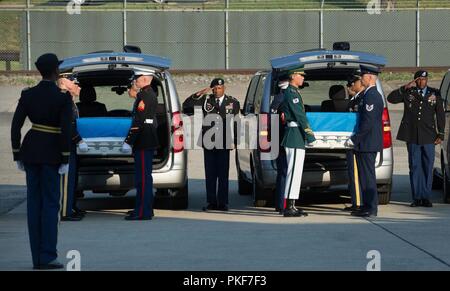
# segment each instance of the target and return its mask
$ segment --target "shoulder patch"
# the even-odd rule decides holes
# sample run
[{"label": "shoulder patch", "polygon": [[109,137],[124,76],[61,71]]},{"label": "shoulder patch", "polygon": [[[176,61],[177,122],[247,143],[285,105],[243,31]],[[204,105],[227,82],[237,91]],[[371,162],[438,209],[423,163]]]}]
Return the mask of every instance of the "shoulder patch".
[{"label": "shoulder patch", "polygon": [[371,112],[374,108],[374,104],[371,105],[367,104],[366,105],[366,111]]},{"label": "shoulder patch", "polygon": [[294,104],[299,103],[299,98],[294,98],[293,101]]}]

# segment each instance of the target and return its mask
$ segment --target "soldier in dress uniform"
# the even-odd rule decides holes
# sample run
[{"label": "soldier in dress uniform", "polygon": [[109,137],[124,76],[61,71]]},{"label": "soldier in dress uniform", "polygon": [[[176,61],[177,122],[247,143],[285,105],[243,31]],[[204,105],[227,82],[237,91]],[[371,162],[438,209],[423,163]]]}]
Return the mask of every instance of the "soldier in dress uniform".
[{"label": "soldier in dress uniform", "polygon": [[394,91],[387,97],[388,101],[395,104],[400,103],[404,103],[404,112],[398,133],[397,139],[407,143],[408,156],[409,160],[410,181],[413,201],[410,206],[415,207],[419,206],[432,207],[431,198],[434,160],[435,158],[435,146],[441,143],[444,138],[445,118],[444,105],[439,90],[428,86],[428,72],[419,69],[414,76],[414,80]]},{"label": "soldier in dress uniform", "polygon": [[71,148],[71,153],[69,159],[69,170],[68,174],[61,177],[62,200],[61,215],[61,221],[81,221],[85,214],[85,211],[79,210],[76,204],[75,194],[78,182],[77,157],[77,146],[80,150],[80,152],[87,152],[89,148],[86,142],[80,136],[77,129],[77,120],[79,117],[78,109],[74,102],[76,97],[78,99],[80,92],[80,87],[76,84],[74,79],[69,76],[62,75],[58,80],[58,87],[64,92],[68,92],[72,97],[72,106],[71,123],[72,121],[71,132],[72,139]]},{"label": "soldier in dress uniform", "polygon": [[[64,267],[57,259],[58,216],[60,209],[60,174],[68,174],[71,137],[71,114],[72,106],[70,94],[63,94],[56,84],[59,73],[59,60],[55,54],[44,54],[38,58],[35,64],[43,79],[35,86],[22,91],[11,125],[11,140],[14,159],[17,163],[19,169],[26,172],[27,196],[27,213],[29,236],[34,269],[59,269]],[[27,116],[32,126],[21,142],[21,129]]]},{"label": "soldier in dress uniform", "polygon": [[135,209],[125,217],[125,220],[151,220],[153,216],[153,185],[152,170],[154,153],[159,144],[157,133],[157,125],[156,112],[158,101],[155,93],[151,86],[151,83],[154,77],[153,72],[142,70],[134,72],[134,84],[139,91],[136,96],[136,99],[132,113],[132,124],[128,134],[122,146],[122,152],[127,153],[133,153],[135,161],[135,176],[136,198]]},{"label": "soldier in dress uniform", "polygon": [[382,122],[382,115],[384,108],[383,98],[377,89],[377,77],[380,71],[378,67],[360,65],[362,85],[366,88],[363,94],[358,108],[359,116],[356,133],[350,139],[345,142],[345,146],[354,146],[358,171],[359,182],[362,193],[363,207],[352,212],[352,216],[364,217],[377,216],[378,212],[378,196],[375,169],[375,162],[377,153],[383,151]]},{"label": "soldier in dress uniform", "polygon": [[[361,191],[359,183],[358,173],[358,169],[356,159],[355,151],[352,149],[348,149],[346,152],[347,166],[348,171],[349,183],[348,189],[351,195],[352,202],[351,206],[344,209],[346,211],[353,211],[357,210],[362,207]],[[359,108],[359,104],[361,101],[361,97],[365,89],[361,82],[361,77],[357,75],[353,75],[348,81],[347,86],[349,93],[350,97],[348,111],[357,113]]]},{"label": "soldier in dress uniform", "polygon": [[289,85],[284,94],[284,99],[279,110],[284,114],[286,126],[281,145],[285,148],[288,168],[284,193],[284,197],[286,200],[286,207],[283,213],[285,217],[307,216],[308,214],[302,210],[295,207],[295,203],[298,198],[300,193],[305,155],[305,145],[315,142],[314,134],[307,119],[303,101],[298,89],[303,85],[305,73],[302,67],[288,71],[289,79]]},{"label": "soldier in dress uniform", "polygon": [[[202,137],[204,153],[204,161],[207,196],[207,206],[203,207],[203,211],[214,210],[228,211],[229,166],[230,154],[230,150],[234,148],[236,139],[230,141],[232,131],[236,132],[235,124],[227,124],[227,115],[233,115],[233,117],[239,114],[240,105],[238,100],[231,96],[225,94],[225,81],[221,78],[215,78],[211,83],[209,87],[195,93],[186,99],[183,105],[183,112],[189,115],[194,113],[194,108],[197,106],[202,108],[204,118],[211,114],[215,114],[213,125],[207,125],[202,127]],[[211,129],[218,134],[212,136],[212,144],[208,144],[204,137]],[[207,93],[212,90],[212,94]]]}]

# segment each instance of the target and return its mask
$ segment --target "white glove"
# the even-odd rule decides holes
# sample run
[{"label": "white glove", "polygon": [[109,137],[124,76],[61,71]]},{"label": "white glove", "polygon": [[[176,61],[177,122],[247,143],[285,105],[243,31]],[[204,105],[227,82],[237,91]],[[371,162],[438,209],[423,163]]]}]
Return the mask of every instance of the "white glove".
[{"label": "white glove", "polygon": [[344,144],[345,147],[353,147],[354,145],[354,144],[350,138],[346,140]]},{"label": "white glove", "polygon": [[59,168],[58,173],[61,175],[67,174],[69,170],[69,164],[61,164]]},{"label": "white glove", "polygon": [[132,149],[130,145],[125,142],[122,145],[121,152],[126,154],[130,154],[132,151]]},{"label": "white glove", "polygon": [[89,148],[88,144],[82,140],[78,143],[78,145],[80,152],[84,152],[82,153],[88,152]]},{"label": "white glove", "polygon": [[23,163],[20,161],[16,161],[17,167],[19,170],[24,172],[25,170]]},{"label": "white glove", "polygon": [[315,141],[308,143],[307,142],[307,146],[312,147],[316,146],[318,143],[318,142],[316,139]]}]

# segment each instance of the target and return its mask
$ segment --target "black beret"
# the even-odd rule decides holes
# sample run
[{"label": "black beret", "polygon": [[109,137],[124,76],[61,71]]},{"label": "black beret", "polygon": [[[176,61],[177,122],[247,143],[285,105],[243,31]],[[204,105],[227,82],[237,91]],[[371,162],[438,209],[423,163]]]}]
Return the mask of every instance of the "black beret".
[{"label": "black beret", "polygon": [[424,70],[420,70],[416,72],[414,76],[414,79],[416,79],[420,77],[428,77],[428,72]]},{"label": "black beret", "polygon": [[225,83],[225,81],[221,78],[217,78],[213,79],[210,85],[210,88],[212,88],[218,85],[224,85]]}]

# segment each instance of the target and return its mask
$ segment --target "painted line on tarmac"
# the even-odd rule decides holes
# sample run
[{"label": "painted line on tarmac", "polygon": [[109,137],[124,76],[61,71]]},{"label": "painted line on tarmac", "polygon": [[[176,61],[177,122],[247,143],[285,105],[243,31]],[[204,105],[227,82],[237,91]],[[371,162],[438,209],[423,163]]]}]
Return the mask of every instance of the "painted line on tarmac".
[{"label": "painted line on tarmac", "polygon": [[438,257],[430,252],[411,242],[397,234],[385,227],[379,224],[378,224],[372,220],[367,218],[364,219],[366,220],[372,224],[385,231],[399,239],[413,247],[422,252],[426,254],[444,265],[450,269],[450,264],[444,260]]}]

